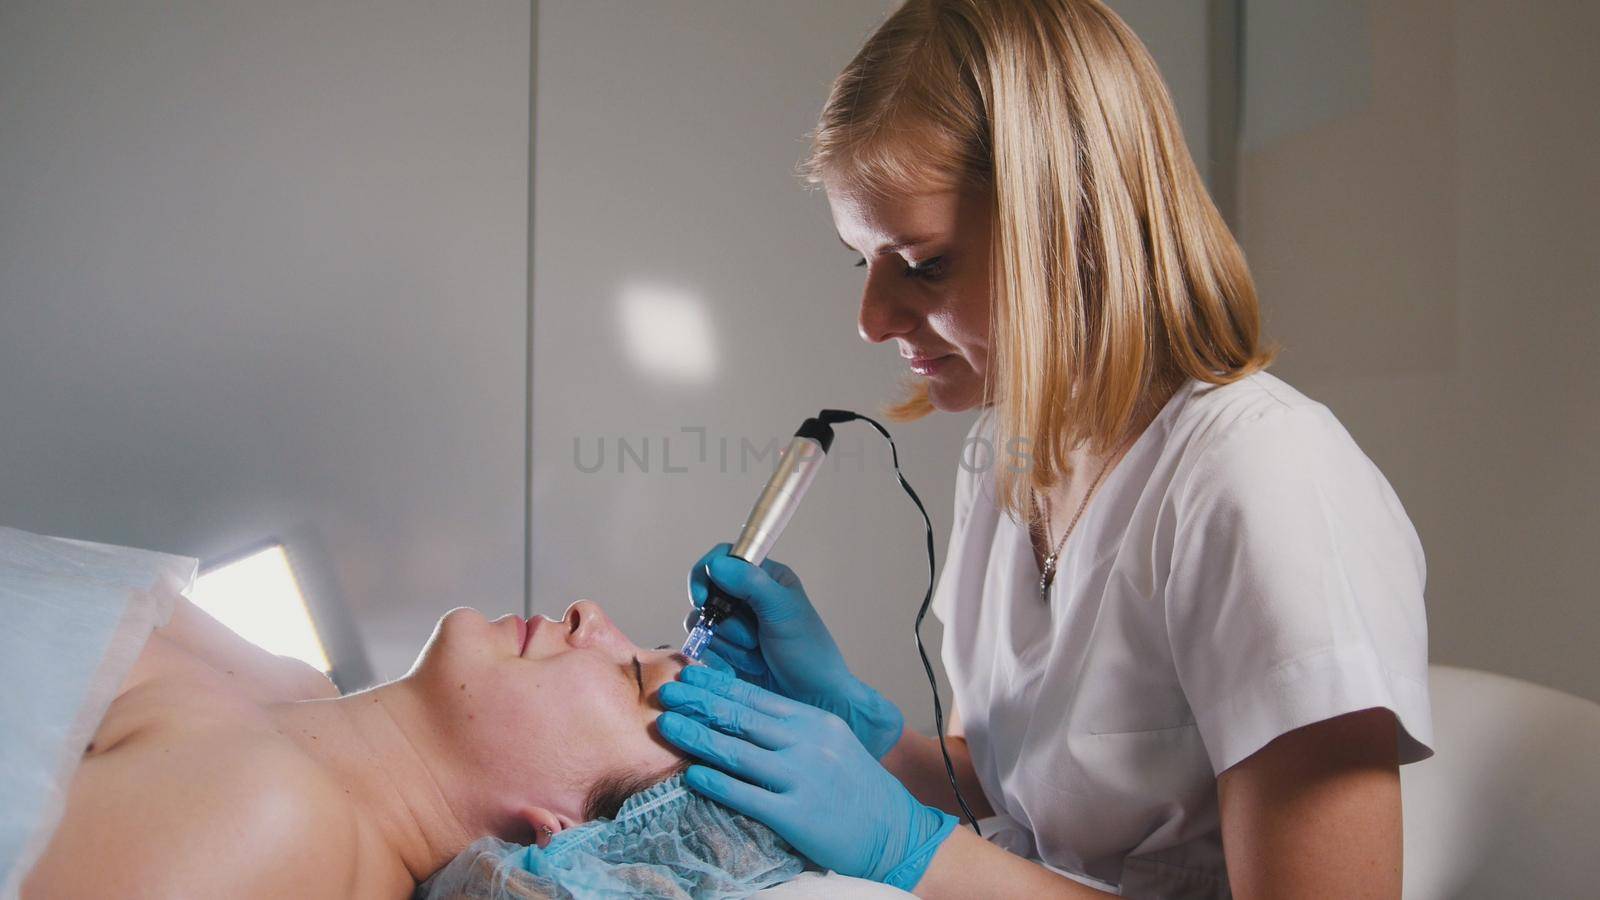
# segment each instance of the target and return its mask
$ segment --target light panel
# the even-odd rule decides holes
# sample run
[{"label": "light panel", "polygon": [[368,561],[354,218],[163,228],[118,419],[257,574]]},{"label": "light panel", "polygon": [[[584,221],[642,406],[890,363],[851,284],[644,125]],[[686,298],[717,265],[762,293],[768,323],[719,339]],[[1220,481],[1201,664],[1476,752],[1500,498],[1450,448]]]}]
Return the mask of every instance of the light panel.
[{"label": "light panel", "polygon": [[247,640],[273,653],[302,660],[325,673],[332,671],[330,663],[283,547],[275,545],[203,573],[197,579],[190,598],[196,605]]}]

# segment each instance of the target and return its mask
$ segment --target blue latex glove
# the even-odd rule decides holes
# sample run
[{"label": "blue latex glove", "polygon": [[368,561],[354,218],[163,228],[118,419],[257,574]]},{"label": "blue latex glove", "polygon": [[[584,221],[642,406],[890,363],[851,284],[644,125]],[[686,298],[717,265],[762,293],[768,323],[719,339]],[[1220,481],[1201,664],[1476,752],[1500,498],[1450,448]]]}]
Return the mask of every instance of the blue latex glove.
[{"label": "blue latex glove", "polygon": [[903,728],[903,715],[893,703],[851,673],[837,646],[792,569],[768,558],[759,567],[728,555],[731,545],[723,542],[704,555],[690,571],[690,599],[697,609],[705,602],[711,580],[746,607],[717,626],[707,649],[718,658],[704,660],[714,668],[727,668],[748,682],[828,711],[840,717],[874,758],[881,758],[899,741]]},{"label": "blue latex glove", "polygon": [[955,817],[920,803],[866,751],[843,721],[831,713],[760,688],[723,671],[693,665],[658,690],[659,701],[668,709],[657,718],[658,731],[671,743],[716,767],[692,765],[684,780],[695,791],[762,822],[819,865],[847,875],[883,882],[909,891],[919,882],[936,852],[958,823]]}]

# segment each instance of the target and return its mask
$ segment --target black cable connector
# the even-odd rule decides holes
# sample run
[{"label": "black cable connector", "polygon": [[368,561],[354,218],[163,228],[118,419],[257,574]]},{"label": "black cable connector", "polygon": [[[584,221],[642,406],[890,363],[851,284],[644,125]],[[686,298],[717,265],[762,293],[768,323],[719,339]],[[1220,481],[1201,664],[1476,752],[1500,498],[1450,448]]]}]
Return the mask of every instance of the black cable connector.
[{"label": "black cable connector", "polygon": [[923,503],[902,472],[894,439],[883,425],[867,416],[847,410],[823,409],[816,418],[828,426],[858,420],[868,423],[889,443],[894,470],[900,485],[916,506],[925,523],[928,566],[928,586],[914,621],[913,632],[916,646],[929,683],[932,696],[936,730],[946,772],[957,803],[976,834],[983,836],[977,819],[962,796],[946,743],[942,707],[934,673],[920,634],[921,625],[929,609],[936,582],[935,538],[930,518]]}]

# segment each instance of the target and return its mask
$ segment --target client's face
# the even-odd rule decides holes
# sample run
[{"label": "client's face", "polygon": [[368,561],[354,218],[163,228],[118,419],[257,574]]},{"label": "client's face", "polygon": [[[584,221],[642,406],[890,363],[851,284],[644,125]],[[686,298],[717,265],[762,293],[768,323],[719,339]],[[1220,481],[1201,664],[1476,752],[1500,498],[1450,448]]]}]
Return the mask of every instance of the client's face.
[{"label": "client's face", "polygon": [[[674,651],[641,649],[622,634],[595,603],[585,600],[572,604],[560,621],[537,616],[529,621],[509,615],[490,621],[473,609],[457,608],[442,618],[409,677],[422,694],[456,754],[482,773],[487,784],[519,786],[507,793],[550,810],[566,823],[580,821],[586,795],[599,779],[621,775],[663,775],[683,758],[653,731],[656,691],[688,663]],[[506,815],[520,818],[524,810],[508,809]]]}]

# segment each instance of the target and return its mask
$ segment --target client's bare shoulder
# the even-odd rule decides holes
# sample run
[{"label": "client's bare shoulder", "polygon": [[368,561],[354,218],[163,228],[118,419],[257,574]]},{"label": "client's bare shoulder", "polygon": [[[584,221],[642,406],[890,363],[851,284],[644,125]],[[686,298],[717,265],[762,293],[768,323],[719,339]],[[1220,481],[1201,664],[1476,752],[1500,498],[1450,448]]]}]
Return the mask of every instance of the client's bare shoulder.
[{"label": "client's bare shoulder", "polygon": [[70,788],[65,815],[49,847],[25,886],[24,896],[170,896],[305,897],[396,896],[394,872],[382,872],[382,889],[368,882],[375,872],[359,868],[371,853],[344,788],[279,730],[260,698],[283,690],[281,678],[265,684],[217,668],[159,632],[148,644],[134,672],[102,721]]},{"label": "client's bare shoulder", "polygon": [[170,621],[156,632],[125,684],[126,688],[144,678],[159,676],[173,668],[184,668],[197,663],[222,677],[227,684],[248,698],[261,703],[333,698],[339,693],[327,676],[298,660],[275,655],[247,641],[184,598],[179,598]]}]

